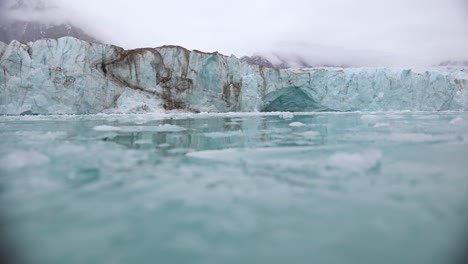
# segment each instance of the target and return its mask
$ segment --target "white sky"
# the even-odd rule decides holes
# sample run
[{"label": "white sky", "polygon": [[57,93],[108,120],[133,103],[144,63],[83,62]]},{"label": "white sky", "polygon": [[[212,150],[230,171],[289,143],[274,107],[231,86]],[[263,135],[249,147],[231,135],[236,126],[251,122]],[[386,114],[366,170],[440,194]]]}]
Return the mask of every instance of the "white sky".
[{"label": "white sky", "polygon": [[62,15],[104,41],[127,48],[150,47],[172,44],[205,51],[218,51],[227,55],[233,54],[237,56],[275,52],[290,54],[299,54],[311,60],[345,64],[351,63],[372,66],[411,66],[437,63],[445,59],[460,60],[468,60],[468,0],[280,0],[241,0],[233,1],[199,0],[167,0],[161,1],[139,0],[56,0]]}]

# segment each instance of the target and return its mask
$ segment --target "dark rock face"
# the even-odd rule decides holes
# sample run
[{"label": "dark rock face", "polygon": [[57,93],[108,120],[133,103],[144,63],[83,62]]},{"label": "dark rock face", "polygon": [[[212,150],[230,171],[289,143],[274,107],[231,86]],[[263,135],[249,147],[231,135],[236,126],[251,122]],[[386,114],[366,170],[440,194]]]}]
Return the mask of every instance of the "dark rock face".
[{"label": "dark rock face", "polygon": [[0,4],[4,4],[5,6],[6,7],[12,10],[25,9],[31,9],[39,11],[47,9],[49,6],[47,2],[42,0],[17,0],[13,1],[3,0],[4,1],[0,1]]},{"label": "dark rock face", "polygon": [[268,68],[288,69],[289,68],[302,68],[325,67],[334,67],[347,68],[351,66],[347,65],[324,64],[315,62],[310,60],[310,58],[305,57],[300,54],[285,54],[273,53],[269,56],[273,57],[275,62],[271,61],[264,56],[261,55],[245,56],[240,59],[242,63],[243,62]]},{"label": "dark rock face", "polygon": [[34,41],[41,39],[52,38],[58,38],[68,36],[74,37],[88,42],[101,43],[97,39],[92,37],[79,28],[69,24],[60,24],[56,25],[52,24],[45,24],[38,22],[32,22],[14,21],[12,22],[7,22],[0,25],[0,41],[5,43],[9,43],[13,40],[17,40],[23,43]]},{"label": "dark rock face", "polygon": [[267,59],[261,56],[255,55],[253,56],[245,56],[240,59],[241,62],[245,62],[247,63],[265,67],[270,68],[276,68],[276,66]]},{"label": "dark rock face", "polygon": [[[177,95],[192,90],[193,83],[192,79],[186,78],[186,71],[179,75],[173,74],[173,70],[165,66],[164,59],[156,49],[146,48],[124,51],[118,54],[116,59],[104,62],[101,65],[103,71],[109,78],[123,86],[147,93],[162,99],[164,102],[163,107],[165,110],[184,109],[191,111],[182,100],[177,99]],[[189,53],[189,51],[179,47],[175,47],[175,49],[180,49],[185,53]]]},{"label": "dark rock face", "polygon": [[453,61],[447,60],[449,61],[444,61],[439,64],[438,66],[446,67],[447,66],[457,66],[468,67],[468,62],[467,60],[457,61]]},{"label": "dark rock face", "polygon": [[[23,43],[49,38],[54,39],[68,36],[94,43],[102,43],[97,38],[93,37],[75,25],[67,22],[61,21],[50,22],[53,18],[49,17],[55,15],[60,15],[61,10],[55,7],[51,1],[35,0],[0,0],[0,41],[9,44],[12,40],[17,40]],[[32,19],[30,14],[33,14],[35,18]],[[45,23],[45,20],[50,21]]]}]

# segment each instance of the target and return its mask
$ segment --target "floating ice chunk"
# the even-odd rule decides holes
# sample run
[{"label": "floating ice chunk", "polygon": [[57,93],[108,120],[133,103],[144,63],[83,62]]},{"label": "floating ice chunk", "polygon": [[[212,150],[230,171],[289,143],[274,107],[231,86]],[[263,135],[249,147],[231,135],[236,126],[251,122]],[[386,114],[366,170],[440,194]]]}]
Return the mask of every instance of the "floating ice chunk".
[{"label": "floating ice chunk", "polygon": [[196,158],[213,160],[227,162],[233,162],[242,160],[246,162],[251,162],[260,163],[269,162],[277,160],[282,160],[283,155],[295,155],[314,150],[310,147],[270,147],[268,148],[244,149],[239,149],[235,148],[231,149],[213,150],[207,150],[190,152],[185,156]]},{"label": "floating ice chunk", "polygon": [[229,131],[225,132],[215,132],[205,133],[204,135],[208,137],[215,138],[229,137],[234,136],[242,136],[243,134],[243,132],[241,131]]},{"label": "floating ice chunk", "polygon": [[326,164],[328,168],[334,168],[342,170],[350,171],[355,172],[365,172],[377,166],[382,157],[382,152],[379,150],[371,150],[360,153],[351,153],[339,152],[332,155],[327,159]]},{"label": "floating ice chunk", "polygon": [[287,119],[292,119],[294,116],[294,114],[290,112],[287,112],[280,114],[280,118]]},{"label": "floating ice chunk", "polygon": [[34,138],[35,140],[39,140],[44,141],[57,139],[65,137],[68,133],[61,131],[55,131],[53,132],[49,131],[45,133],[37,131],[19,131],[14,133],[17,135],[26,138]]},{"label": "floating ice chunk", "polygon": [[440,117],[437,115],[429,115],[426,114],[422,115],[418,115],[414,117],[420,119],[425,119],[429,120],[433,119],[437,119]]},{"label": "floating ice chunk", "polygon": [[50,159],[45,155],[35,151],[27,151],[17,150],[10,153],[0,158],[0,167],[6,169],[18,169],[33,166],[37,166],[48,163]]},{"label": "floating ice chunk", "polygon": [[300,127],[304,126],[304,124],[300,122],[293,122],[289,124],[289,126],[294,127]]},{"label": "floating ice chunk", "polygon": [[184,148],[176,148],[168,150],[168,153],[172,155],[184,155],[190,152],[190,149]]},{"label": "floating ice chunk", "polygon": [[93,129],[97,131],[118,131],[122,130],[122,128],[113,126],[103,125],[99,125],[101,126],[95,126]]},{"label": "floating ice chunk", "polygon": [[181,127],[176,125],[164,124],[165,125],[155,126],[122,126],[120,131],[123,132],[179,132],[186,131],[186,128]]},{"label": "floating ice chunk", "polygon": [[179,132],[186,131],[187,129],[183,127],[175,125],[165,124],[160,126],[155,129],[159,132]]},{"label": "floating ice chunk", "polygon": [[387,127],[391,125],[388,123],[377,123],[373,126],[376,128],[381,127]]},{"label": "floating ice chunk", "polygon": [[362,114],[361,119],[367,121],[371,121],[383,118],[381,115],[363,115]]},{"label": "floating ice chunk", "polygon": [[300,133],[297,134],[307,138],[315,138],[319,136],[320,134],[319,132],[315,131],[309,131]]},{"label": "floating ice chunk", "polygon": [[134,143],[140,145],[151,144],[154,143],[150,140],[136,140]]},{"label": "floating ice chunk", "polygon": [[394,133],[387,136],[388,141],[389,140],[398,141],[421,142],[432,141],[436,141],[445,139],[449,139],[445,137],[435,136],[429,134],[419,133]]},{"label": "floating ice chunk", "polygon": [[400,114],[390,113],[386,113],[385,116],[385,118],[392,119],[403,119],[404,117],[404,116]]},{"label": "floating ice chunk", "polygon": [[464,119],[460,116],[459,116],[455,118],[450,121],[449,123],[453,125],[463,123]]},{"label": "floating ice chunk", "polygon": [[188,153],[186,156],[196,158],[212,160],[221,161],[234,161],[242,159],[245,153],[245,151],[241,149],[224,149],[222,150],[213,150],[197,151]]}]

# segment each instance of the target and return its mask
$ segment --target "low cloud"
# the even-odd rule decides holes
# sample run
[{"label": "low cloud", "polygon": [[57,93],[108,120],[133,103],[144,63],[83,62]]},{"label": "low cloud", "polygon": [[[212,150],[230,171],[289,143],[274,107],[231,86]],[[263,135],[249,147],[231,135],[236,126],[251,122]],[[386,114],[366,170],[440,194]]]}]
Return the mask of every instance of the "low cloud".
[{"label": "low cloud", "polygon": [[211,0],[187,1],[183,0],[161,1],[137,0],[58,0],[48,3],[53,7],[46,10],[10,11],[13,16],[26,18],[68,21],[79,26],[104,42],[115,44],[127,48],[150,47],[173,44],[206,51],[218,51],[227,55],[234,54],[239,57],[246,55],[261,54],[274,60],[278,56],[298,57],[312,64],[375,66],[417,66],[437,64],[444,60],[468,60],[468,3],[464,0],[395,0],[391,1],[375,0],[357,0],[353,1],[341,0],[292,0],[288,1],[274,0],[240,0],[233,2],[222,2]]}]

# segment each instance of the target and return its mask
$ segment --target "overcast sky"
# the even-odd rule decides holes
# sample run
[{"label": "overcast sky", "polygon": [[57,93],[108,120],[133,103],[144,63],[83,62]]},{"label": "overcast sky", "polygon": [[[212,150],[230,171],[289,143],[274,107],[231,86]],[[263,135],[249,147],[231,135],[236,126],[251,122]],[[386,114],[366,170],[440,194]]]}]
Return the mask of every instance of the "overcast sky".
[{"label": "overcast sky", "polygon": [[145,0],[56,0],[56,16],[46,15],[63,19],[68,19],[102,40],[127,48],[150,47],[172,44],[205,51],[218,51],[227,55],[234,54],[238,56],[274,52],[286,54],[299,54],[309,59],[326,63],[346,64],[406,66],[438,63],[445,59],[460,60],[468,60],[468,0],[270,0],[242,0],[230,1],[208,0],[167,0],[161,1]]}]

